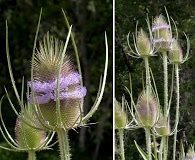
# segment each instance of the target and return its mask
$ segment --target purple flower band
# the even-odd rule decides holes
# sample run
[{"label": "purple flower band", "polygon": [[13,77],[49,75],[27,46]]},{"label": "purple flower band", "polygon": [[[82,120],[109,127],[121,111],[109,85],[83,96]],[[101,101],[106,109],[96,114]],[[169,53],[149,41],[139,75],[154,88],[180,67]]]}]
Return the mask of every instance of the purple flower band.
[{"label": "purple flower band", "polygon": [[[33,91],[35,92],[39,92],[46,93],[50,92],[54,90],[56,90],[57,86],[57,77],[55,80],[48,82],[43,82],[37,81],[33,82]],[[72,73],[69,74],[69,75],[65,77],[61,77],[60,80],[60,90],[62,90],[66,89],[69,85],[78,84],[80,82],[81,76],[76,72]],[[31,87],[31,82],[28,82],[28,86]]]},{"label": "purple flower band", "polygon": [[153,39],[154,44],[155,43],[162,42],[172,42],[176,39],[167,40],[162,38],[158,39]]},{"label": "purple flower band", "polygon": [[157,31],[155,30],[165,29],[169,29],[171,27],[167,24],[163,24],[159,26],[156,26],[152,27],[152,32]]},{"label": "purple flower band", "polygon": [[195,160],[195,157],[191,157],[193,158],[187,158],[184,160]]},{"label": "purple flower band", "polygon": [[[59,85],[60,90],[60,94],[59,96],[60,100],[66,99],[68,98],[72,99],[83,98],[86,94],[87,91],[86,88],[79,85],[73,90],[69,90],[71,89],[67,88],[71,85],[79,84],[81,77],[77,72],[73,72],[75,73],[71,73],[65,77],[60,78],[60,87]],[[56,95],[57,95],[56,91],[57,87],[57,77],[56,79],[50,82],[43,82],[37,81],[33,82],[33,89],[35,96],[35,102],[39,102],[37,103],[42,104],[48,103],[51,99],[52,100],[56,101]],[[32,95],[30,95],[28,99],[31,104],[32,102]],[[28,86],[31,87],[31,82],[28,82]]]}]

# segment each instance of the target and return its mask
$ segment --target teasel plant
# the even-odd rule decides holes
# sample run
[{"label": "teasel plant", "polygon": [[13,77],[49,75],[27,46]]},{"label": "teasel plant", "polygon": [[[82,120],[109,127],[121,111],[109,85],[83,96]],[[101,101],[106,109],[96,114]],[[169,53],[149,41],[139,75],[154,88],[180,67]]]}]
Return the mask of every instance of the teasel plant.
[{"label": "teasel plant", "polygon": [[[66,25],[69,31],[65,43],[52,36],[48,33],[39,44],[39,47],[36,46],[38,34],[40,26],[41,17],[42,9],[41,9],[35,37],[33,50],[31,62],[31,79],[28,83],[29,94],[27,94],[27,99],[34,113],[39,124],[36,128],[42,130],[49,132],[56,132],[58,137],[59,148],[61,160],[70,160],[71,158],[68,134],[69,130],[73,129],[74,131],[77,127],[81,127],[87,125],[87,122],[91,116],[92,117],[96,110],[97,110],[103,96],[106,80],[108,64],[108,50],[107,37],[105,32],[105,37],[106,55],[104,72],[103,77],[100,78],[100,82],[98,91],[96,99],[93,106],[87,114],[83,116],[83,104],[84,98],[87,93],[87,89],[83,85],[82,75],[81,70],[79,59],[78,51],[76,45],[72,32],[71,33],[72,28],[69,24],[68,20],[65,13],[63,9],[62,10]],[[22,113],[26,113],[23,101],[21,100],[14,81],[9,54],[8,39],[8,28],[6,24],[6,49],[8,64],[9,71],[11,79],[15,94],[20,105]],[[68,44],[70,38],[72,43],[75,54],[78,70],[77,72],[72,61],[72,57],[66,53]],[[27,124],[32,127],[33,127],[36,122],[34,121],[27,121],[24,116],[22,116],[17,112],[12,104],[11,99],[9,99],[11,105],[18,117]]]},{"label": "teasel plant", "polygon": [[[127,103],[132,120],[129,124],[126,125],[125,129],[130,130],[139,128],[143,128],[145,132],[146,140],[146,152],[134,141],[137,148],[143,159],[148,160],[167,160],[169,155],[169,151],[168,146],[170,146],[169,141],[169,137],[173,135],[173,152],[172,156],[173,160],[175,160],[178,155],[176,155],[176,146],[179,118],[179,99],[180,95],[179,88],[179,66],[187,60],[189,55],[189,51],[190,47],[189,38],[184,34],[187,40],[187,47],[185,56],[184,56],[180,45],[178,41],[178,36],[177,29],[176,25],[174,21],[169,15],[165,7],[167,19],[162,15],[156,16],[153,20],[151,25],[148,17],[146,20],[148,28],[149,37],[143,29],[138,30],[138,23],[136,27],[135,35],[133,35],[134,50],[131,46],[129,41],[130,37],[130,34],[127,35],[127,45],[130,49],[130,53],[126,53],[133,58],[139,58],[143,59],[145,68],[145,73],[142,79],[143,89],[138,98],[136,104],[134,101],[133,91],[132,87],[131,76],[129,76],[130,82],[130,87],[125,86],[125,89],[130,96],[130,104]],[[158,87],[155,82],[155,78],[149,64],[149,60],[152,60],[152,56],[157,56],[162,58],[163,68],[163,79],[164,77],[163,86],[164,96],[163,98],[164,102],[161,107],[160,101],[158,95]],[[172,102],[173,93],[177,94],[176,95],[176,110],[174,126],[172,128],[170,125],[170,113]],[[172,63],[171,85],[168,85],[168,65]],[[160,139],[160,144],[156,143],[156,138]],[[175,34],[173,33],[171,25],[173,24],[174,28]],[[174,84],[176,84],[176,88],[174,93]],[[170,94],[167,93],[170,88]]]}]

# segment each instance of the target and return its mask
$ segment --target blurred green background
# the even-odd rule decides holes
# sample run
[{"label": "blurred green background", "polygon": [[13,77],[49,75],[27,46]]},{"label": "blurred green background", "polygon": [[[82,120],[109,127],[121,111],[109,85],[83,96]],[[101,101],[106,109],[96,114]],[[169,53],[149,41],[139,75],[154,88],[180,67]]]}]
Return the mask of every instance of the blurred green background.
[{"label": "blurred green background", "polygon": [[[131,73],[133,88],[134,101],[136,102],[138,96],[142,89],[142,76],[144,73],[144,64],[142,60],[129,57],[126,53],[130,51],[124,49],[123,45],[127,45],[126,38],[127,34],[135,32],[135,27],[138,20],[138,29],[142,27],[145,31],[147,25],[145,20],[148,14],[150,21],[157,15],[162,14],[166,16],[164,5],[167,9],[169,14],[174,20],[178,28],[179,38],[184,54],[186,53],[186,40],[183,31],[189,36],[191,48],[190,51],[190,59],[180,66],[180,91],[181,95],[180,100],[180,114],[179,129],[182,129],[178,132],[177,153],[180,151],[180,142],[183,142],[186,151],[189,145],[195,142],[195,94],[195,60],[194,56],[195,48],[195,1],[191,0],[147,0],[149,1],[141,0],[136,1],[134,0],[116,0],[115,14],[116,18],[115,26],[116,34],[115,40],[116,44],[115,49],[115,61],[116,71],[115,80],[116,98],[120,101],[123,94],[125,95],[127,100],[130,102],[130,97],[125,91],[123,86],[129,86],[129,79],[128,74]],[[134,140],[145,150],[145,137],[142,129],[137,129],[137,130],[125,132],[125,151],[126,159],[129,160],[142,159],[135,147]],[[156,82],[161,104],[163,104],[163,92],[162,59],[158,57],[150,58],[150,63],[154,76]],[[173,122],[175,115],[175,95],[171,107],[171,121]],[[170,152],[172,149],[172,137],[170,137]],[[131,35],[130,42],[133,46],[133,40]],[[170,123],[173,129],[174,123]],[[118,154],[116,154],[116,159],[118,158]],[[168,68],[172,68],[170,64]]]},{"label": "blurred green background", "polygon": [[[64,40],[66,39],[67,31],[61,8],[64,9],[71,25],[73,23],[73,30],[79,52],[84,81],[84,85],[86,86],[88,91],[85,100],[84,110],[86,114],[92,106],[97,94],[100,76],[103,73],[105,57],[105,47],[104,32],[107,32],[109,48],[109,65],[107,82],[103,99],[96,113],[90,120],[87,126],[76,129],[76,131],[70,131],[69,135],[72,157],[73,160],[108,160],[112,159],[112,109],[112,24],[112,0],[101,0],[97,1],[93,0],[68,0],[64,1],[58,0],[0,0],[0,96],[5,95],[4,86],[6,87],[18,111],[19,111],[19,106],[14,95],[9,76],[6,58],[5,45],[5,21],[7,18],[9,29],[9,45],[12,67],[15,81],[19,91],[21,90],[21,83],[23,75],[26,83],[30,78],[30,62],[35,34],[39,15],[42,6],[43,11],[38,40],[42,39],[45,34],[49,31],[53,35],[59,39]],[[2,108],[3,118],[8,129],[11,135],[14,137],[14,129],[16,117],[9,104],[7,99],[5,98]],[[46,159],[53,160],[59,159],[58,150],[58,145],[54,145],[54,150],[39,152],[37,155],[37,160],[42,160]],[[0,149],[0,160],[10,160],[17,159],[23,160],[27,158],[27,154],[23,153],[14,153]],[[0,134],[0,145],[7,146],[2,136]],[[69,45],[68,52],[72,54],[73,50],[70,42]]]}]

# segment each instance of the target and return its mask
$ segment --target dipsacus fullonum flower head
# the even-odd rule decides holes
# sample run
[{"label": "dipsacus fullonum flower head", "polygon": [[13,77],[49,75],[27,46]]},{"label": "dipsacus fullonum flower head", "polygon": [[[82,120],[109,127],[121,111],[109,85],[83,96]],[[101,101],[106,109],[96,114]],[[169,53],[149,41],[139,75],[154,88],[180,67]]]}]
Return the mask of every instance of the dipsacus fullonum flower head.
[{"label": "dipsacus fullonum flower head", "polygon": [[[81,76],[74,68],[74,66],[70,56],[66,53],[63,59],[63,63],[61,68],[61,72],[59,73],[60,64],[64,48],[64,43],[61,41],[55,38],[48,33],[40,43],[39,47],[36,51],[35,58],[32,64],[33,66],[33,82],[28,82],[28,84],[31,88],[32,92],[33,91],[29,97],[29,102],[34,104],[38,106],[38,111],[44,120],[45,124],[51,126],[55,131],[55,128],[63,128],[67,130],[72,128],[81,121],[82,115],[82,111],[83,99],[86,94],[86,88],[80,85]],[[57,107],[60,107],[59,114],[57,112]],[[61,102],[58,105],[57,102]],[[60,117],[60,123],[59,120],[59,115]]]},{"label": "dipsacus fullonum flower head", "polygon": [[155,126],[156,131],[159,136],[167,136],[171,135],[170,121],[169,118],[167,118],[163,115],[162,110],[159,115],[158,121],[157,122]]},{"label": "dipsacus fullonum flower head", "polygon": [[170,47],[172,40],[172,33],[170,29],[171,28],[169,24],[168,24],[165,19],[162,15],[158,15],[160,16],[155,17],[152,28],[153,36],[153,43],[154,43],[156,48],[161,51],[166,51],[170,49]]},{"label": "dipsacus fullonum flower head", "polygon": [[140,127],[153,127],[157,120],[158,116],[158,104],[156,98],[152,92],[150,90],[147,94],[146,90],[144,90],[139,97],[137,103],[136,107],[137,119],[138,123],[142,126]]},{"label": "dipsacus fullonum flower head", "polygon": [[12,138],[5,125],[3,120],[1,110],[3,97],[0,101],[0,118],[2,123],[2,127],[0,127],[0,131],[4,138],[7,142],[9,144],[10,148],[6,148],[0,145],[0,149],[1,148],[16,152],[29,152],[33,151],[34,152],[38,151],[51,149],[51,147],[56,143],[48,145],[51,142],[54,135],[54,132],[47,133],[46,131],[38,129],[40,127],[40,123],[37,120],[37,118],[33,111],[31,104],[27,104],[23,111],[18,114],[18,118],[16,119],[15,132],[15,139]]},{"label": "dipsacus fullonum flower head", "polygon": [[[26,148],[26,150],[41,150],[41,148],[39,148],[46,140],[46,131],[36,129],[28,125],[31,124],[32,126],[36,127],[34,123],[33,123],[29,120],[26,119],[26,120],[29,124],[28,124],[20,118],[17,118],[15,128],[15,138],[17,142],[19,147],[22,148]],[[32,120],[36,120],[36,116],[34,115],[30,115]]]},{"label": "dipsacus fullonum flower head", "polygon": [[171,46],[171,52],[170,50],[169,55],[170,63],[175,64],[179,64],[183,63],[183,57],[184,59],[181,47],[177,40],[174,39],[174,40]]},{"label": "dipsacus fullonum flower head", "polygon": [[118,129],[124,129],[127,123],[127,116],[124,110],[124,107],[123,109],[121,105],[115,98],[115,104],[114,102],[115,108],[115,128]]},{"label": "dipsacus fullonum flower head", "polygon": [[137,49],[140,54],[140,57],[148,57],[152,55],[152,51],[151,53],[152,47],[150,41],[147,35],[144,31],[143,29],[140,29],[139,33],[138,31],[137,44]]}]

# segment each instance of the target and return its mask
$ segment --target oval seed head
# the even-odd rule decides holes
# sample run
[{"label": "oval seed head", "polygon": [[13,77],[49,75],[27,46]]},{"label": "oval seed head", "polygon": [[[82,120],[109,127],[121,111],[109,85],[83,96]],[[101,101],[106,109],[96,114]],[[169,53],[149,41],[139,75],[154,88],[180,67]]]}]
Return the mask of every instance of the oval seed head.
[{"label": "oval seed head", "polygon": [[115,104],[114,102],[115,108],[115,128],[118,129],[125,128],[127,122],[127,118],[126,114],[122,108],[120,103],[115,99]]},{"label": "oval seed head", "polygon": [[158,110],[157,103],[156,99],[152,93],[146,94],[146,91],[143,91],[141,95],[139,96],[138,101],[136,107],[136,109],[138,117],[138,121],[142,127],[150,127],[154,126],[154,125],[156,122],[158,114]]},{"label": "oval seed head", "polygon": [[[41,130],[37,130],[37,129],[31,127],[21,120],[22,119],[17,118],[15,128],[15,134],[16,140],[19,146],[24,149],[24,148],[28,150],[36,150],[37,148],[42,149],[40,148],[39,148],[44,142],[46,139],[46,132]],[[30,123],[33,127],[35,125],[29,120],[29,125]]]},{"label": "oval seed head", "polygon": [[151,44],[149,39],[145,32],[144,32],[142,28],[138,33],[137,42],[137,48],[139,53],[141,57],[146,57],[151,56]]},{"label": "oval seed head", "polygon": [[171,46],[171,49],[169,53],[169,58],[171,63],[174,64],[181,64],[183,61],[183,55],[181,47],[178,42],[177,40],[174,40]]},{"label": "oval seed head", "polygon": [[170,130],[171,132],[170,127],[170,125],[169,120],[164,117],[162,113],[160,113],[160,115],[156,125],[155,128],[157,132],[160,136],[169,136],[170,134]]},{"label": "oval seed head", "polygon": [[152,28],[152,32],[154,33],[153,40],[154,43],[156,48],[160,51],[167,51],[171,48],[170,47],[172,40],[172,33],[171,35],[170,27],[162,15],[158,15],[160,16],[157,16],[154,20]]},{"label": "oval seed head", "polygon": [[[33,64],[33,75],[34,79],[33,84],[33,89],[30,81],[28,84],[34,92],[34,99],[35,103],[39,105],[41,113],[40,114],[48,125],[52,126],[54,131],[59,125],[67,130],[71,129],[74,125],[79,123],[81,119],[82,115],[82,106],[84,97],[86,94],[86,88],[80,85],[80,81],[82,77],[75,71],[74,66],[71,59],[69,55],[65,54],[60,75],[59,84],[60,113],[61,119],[60,125],[58,119],[59,117],[57,113],[56,107],[57,93],[56,88],[57,90],[57,80],[60,64],[62,57],[64,46],[63,42],[47,34],[44,38],[42,42],[41,41],[39,47],[35,55],[35,60]],[[29,100],[32,104],[32,95],[30,95]]]},{"label": "oval seed head", "polygon": [[189,148],[187,153],[186,156],[185,160],[195,160],[195,154],[194,149],[194,145],[191,145]]}]

